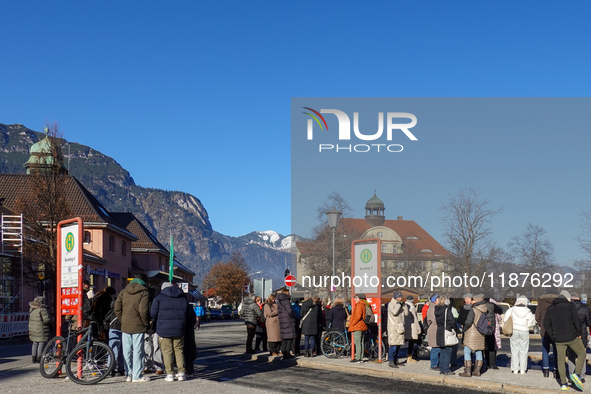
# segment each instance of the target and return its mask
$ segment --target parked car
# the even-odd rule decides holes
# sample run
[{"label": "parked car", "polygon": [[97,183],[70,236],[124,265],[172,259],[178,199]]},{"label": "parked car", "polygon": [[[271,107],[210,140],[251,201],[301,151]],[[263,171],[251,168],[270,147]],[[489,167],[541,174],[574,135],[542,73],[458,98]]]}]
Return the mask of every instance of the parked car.
[{"label": "parked car", "polygon": [[237,317],[237,313],[233,306],[231,305],[222,305],[221,310],[222,318],[227,319],[236,319]]},{"label": "parked car", "polygon": [[214,308],[210,309],[210,320],[216,319],[220,320],[224,318],[221,309],[212,309]]}]

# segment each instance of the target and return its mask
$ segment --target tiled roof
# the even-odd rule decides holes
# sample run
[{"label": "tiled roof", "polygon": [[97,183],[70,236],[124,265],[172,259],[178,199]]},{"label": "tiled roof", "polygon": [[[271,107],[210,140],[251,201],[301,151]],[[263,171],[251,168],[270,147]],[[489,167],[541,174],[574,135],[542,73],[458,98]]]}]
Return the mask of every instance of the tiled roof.
[{"label": "tiled roof", "polygon": [[[80,217],[84,223],[93,223],[113,226],[124,234],[127,234],[130,239],[134,238],[133,234],[127,231],[110,215],[105,207],[74,177],[69,175],[63,175],[65,180],[64,185],[66,200],[68,206],[69,212],[72,217]],[[4,197],[3,204],[8,209],[18,212],[20,203],[30,197],[34,189],[35,181],[37,177],[33,175],[17,174],[6,174],[2,173],[0,176],[0,199]]]},{"label": "tiled roof", "polygon": [[131,245],[132,248],[143,249],[157,249],[161,251],[165,254],[169,253],[166,247],[164,247],[138,219],[133,213],[127,212],[110,212],[111,216],[124,228],[135,235],[138,239],[137,241],[133,241]]},{"label": "tiled roof", "polygon": [[[439,256],[451,257],[451,254],[429,234],[413,220],[385,220],[383,226],[391,229],[397,233],[402,240],[403,244],[407,248],[412,245],[412,249],[417,252],[426,257]],[[345,222],[347,227],[361,234],[373,227],[364,219],[358,219],[344,218],[340,220]],[[301,253],[304,255],[309,252],[312,246],[310,242],[297,242],[296,244]],[[420,252],[423,250],[429,250],[432,252]]]}]

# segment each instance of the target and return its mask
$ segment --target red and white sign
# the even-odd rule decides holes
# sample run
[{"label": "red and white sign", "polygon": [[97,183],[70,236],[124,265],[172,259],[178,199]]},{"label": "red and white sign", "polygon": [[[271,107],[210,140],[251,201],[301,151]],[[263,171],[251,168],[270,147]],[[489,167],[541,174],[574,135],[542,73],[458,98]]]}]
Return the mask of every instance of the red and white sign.
[{"label": "red and white sign", "polygon": [[292,275],[287,275],[289,276],[285,277],[285,283],[288,287],[292,287],[295,286],[296,282],[296,277]]},{"label": "red and white sign", "polygon": [[250,284],[248,283],[244,283],[244,292],[249,292],[249,290]]}]

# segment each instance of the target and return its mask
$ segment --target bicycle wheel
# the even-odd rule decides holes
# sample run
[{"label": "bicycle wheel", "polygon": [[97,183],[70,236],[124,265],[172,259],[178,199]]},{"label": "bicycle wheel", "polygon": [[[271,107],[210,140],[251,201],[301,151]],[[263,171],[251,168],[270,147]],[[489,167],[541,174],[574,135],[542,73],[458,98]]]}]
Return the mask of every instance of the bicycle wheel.
[{"label": "bicycle wheel", "polygon": [[43,350],[39,363],[40,374],[45,378],[53,378],[58,374],[63,364],[66,352],[65,351],[65,345],[64,338],[60,336],[56,336],[48,342]]},{"label": "bicycle wheel", "polygon": [[66,361],[66,371],[71,380],[76,383],[85,385],[98,383],[109,375],[113,370],[115,361],[113,352],[105,343],[94,341],[87,350],[87,342],[79,343],[69,355]]},{"label": "bicycle wheel", "polygon": [[323,354],[328,358],[339,358],[339,353],[338,349],[335,345],[335,340],[340,334],[336,331],[328,331],[322,336],[321,341],[321,349]]},{"label": "bicycle wheel", "polygon": [[371,339],[367,338],[366,337],[364,353],[367,358],[371,361],[376,360],[378,357],[378,344],[372,337]]}]

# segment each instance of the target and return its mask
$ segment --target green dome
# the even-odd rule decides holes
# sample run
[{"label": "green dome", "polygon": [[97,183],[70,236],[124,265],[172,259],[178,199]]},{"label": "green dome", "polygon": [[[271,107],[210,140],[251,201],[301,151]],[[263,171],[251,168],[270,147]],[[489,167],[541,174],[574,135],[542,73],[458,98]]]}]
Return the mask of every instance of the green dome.
[{"label": "green dome", "polygon": [[47,154],[51,153],[51,145],[49,140],[46,136],[44,139],[39,141],[31,146],[30,151],[31,155],[33,153],[38,153]]},{"label": "green dome", "polygon": [[374,194],[371,199],[367,201],[365,210],[366,209],[384,209],[384,204],[382,200],[378,198],[374,190]]}]

